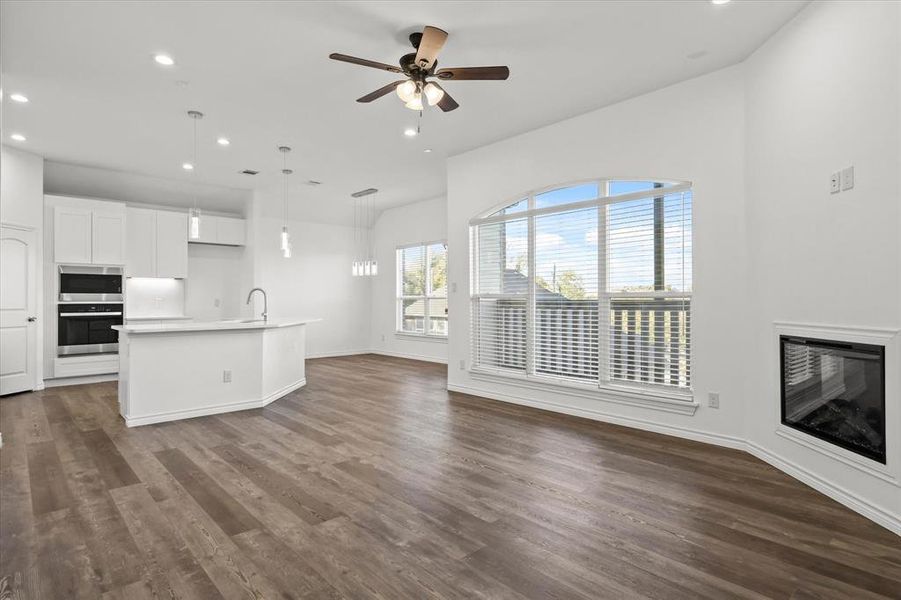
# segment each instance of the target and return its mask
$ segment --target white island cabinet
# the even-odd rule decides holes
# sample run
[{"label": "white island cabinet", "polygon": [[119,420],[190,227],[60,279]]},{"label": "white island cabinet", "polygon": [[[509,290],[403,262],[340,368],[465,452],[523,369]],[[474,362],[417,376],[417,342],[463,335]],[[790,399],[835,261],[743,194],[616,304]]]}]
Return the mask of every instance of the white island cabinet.
[{"label": "white island cabinet", "polygon": [[131,324],[113,327],[119,331],[119,402],[120,412],[128,427],[261,407],[305,385],[305,326],[317,319],[293,319],[273,321],[235,321],[146,324]]}]

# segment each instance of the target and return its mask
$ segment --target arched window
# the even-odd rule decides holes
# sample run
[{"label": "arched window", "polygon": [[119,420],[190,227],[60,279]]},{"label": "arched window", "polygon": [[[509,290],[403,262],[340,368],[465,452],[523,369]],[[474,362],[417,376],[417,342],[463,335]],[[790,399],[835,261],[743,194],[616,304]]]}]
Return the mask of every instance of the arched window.
[{"label": "arched window", "polygon": [[692,285],[691,222],[691,184],[684,182],[642,180],[601,179],[532,192],[497,210],[471,220],[473,369],[533,378],[608,385],[636,385],[691,389],[690,310]]}]

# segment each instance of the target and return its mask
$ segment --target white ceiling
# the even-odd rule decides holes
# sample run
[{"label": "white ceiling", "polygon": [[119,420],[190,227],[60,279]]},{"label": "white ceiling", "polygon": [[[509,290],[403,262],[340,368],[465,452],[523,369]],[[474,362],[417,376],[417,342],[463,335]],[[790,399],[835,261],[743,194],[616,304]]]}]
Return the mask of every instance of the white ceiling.
[{"label": "white ceiling", "polygon": [[[720,7],[703,0],[643,2],[70,2],[2,2],[1,58],[4,95],[21,91],[32,100],[24,105],[3,100],[4,141],[58,161],[183,181],[190,178],[179,166],[190,158],[191,124],[184,112],[197,108],[207,115],[200,125],[199,182],[230,188],[259,189],[277,184],[282,162],[276,145],[294,146],[288,165],[295,170],[292,197],[312,219],[335,222],[351,218],[349,193],[367,187],[379,187],[378,207],[385,208],[443,194],[446,186],[445,157],[739,62],[799,11],[806,1],[736,1]],[[394,64],[410,48],[405,36],[427,24],[441,27],[451,34],[438,62],[443,66],[509,65],[512,77],[506,82],[449,82],[444,86],[462,106],[450,114],[426,111],[419,138],[405,138],[401,131],[417,121],[393,94],[366,106],[353,100],[397,78],[394,74],[328,60],[328,53],[339,52]],[[167,52],[178,62],[174,68],[159,67],[151,58],[157,52]],[[214,143],[217,135],[226,135],[233,143],[225,149]],[[12,131],[27,135],[26,143],[9,142]],[[246,167],[262,172],[253,178],[237,173]],[[299,185],[309,178],[324,182],[317,187]]]}]

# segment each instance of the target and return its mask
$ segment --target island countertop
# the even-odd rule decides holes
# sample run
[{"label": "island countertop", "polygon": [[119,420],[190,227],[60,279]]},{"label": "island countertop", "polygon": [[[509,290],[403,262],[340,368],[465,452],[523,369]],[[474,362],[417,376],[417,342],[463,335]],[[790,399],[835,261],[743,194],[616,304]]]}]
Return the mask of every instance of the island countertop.
[{"label": "island countertop", "polygon": [[112,329],[130,334],[172,333],[254,329],[273,329],[303,325],[322,320],[314,318],[293,318],[291,319],[276,319],[266,320],[239,319],[205,322],[173,322],[150,324],[140,324],[114,325]]}]

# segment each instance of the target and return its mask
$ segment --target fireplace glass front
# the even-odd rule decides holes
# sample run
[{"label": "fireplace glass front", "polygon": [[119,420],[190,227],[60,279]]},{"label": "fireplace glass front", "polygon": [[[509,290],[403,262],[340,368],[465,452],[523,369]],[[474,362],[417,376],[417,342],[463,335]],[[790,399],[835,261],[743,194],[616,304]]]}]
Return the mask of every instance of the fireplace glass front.
[{"label": "fireplace glass front", "polygon": [[884,347],[880,346],[787,336],[781,336],[781,420],[783,424],[884,464],[886,460],[885,427],[885,384]]}]

